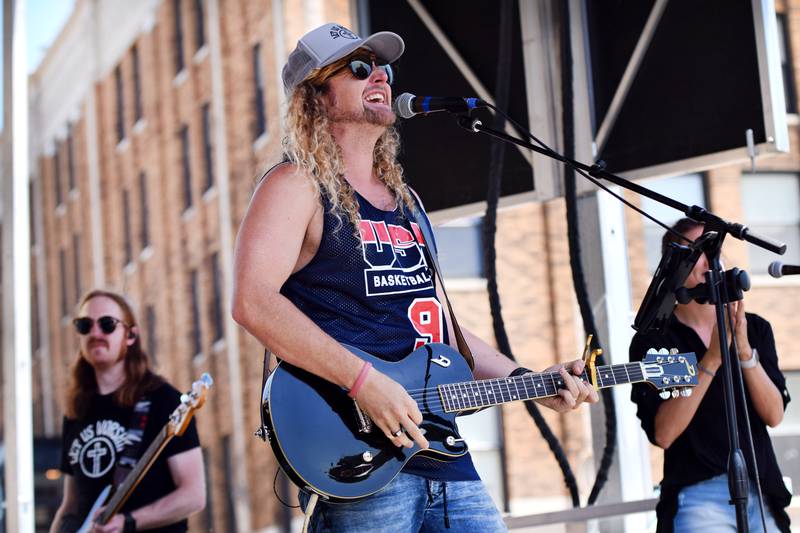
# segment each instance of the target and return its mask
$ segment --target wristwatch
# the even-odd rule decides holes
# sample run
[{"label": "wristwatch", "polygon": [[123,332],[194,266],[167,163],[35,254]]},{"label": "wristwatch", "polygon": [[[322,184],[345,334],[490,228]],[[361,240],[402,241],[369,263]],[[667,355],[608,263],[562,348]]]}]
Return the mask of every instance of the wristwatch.
[{"label": "wristwatch", "polygon": [[136,520],[135,519],[130,512],[124,512],[124,524],[123,533],[135,533],[137,530]]},{"label": "wristwatch", "polygon": [[753,347],[750,359],[744,360],[739,360],[740,367],[744,369],[754,368],[758,363],[759,359],[757,350]]}]

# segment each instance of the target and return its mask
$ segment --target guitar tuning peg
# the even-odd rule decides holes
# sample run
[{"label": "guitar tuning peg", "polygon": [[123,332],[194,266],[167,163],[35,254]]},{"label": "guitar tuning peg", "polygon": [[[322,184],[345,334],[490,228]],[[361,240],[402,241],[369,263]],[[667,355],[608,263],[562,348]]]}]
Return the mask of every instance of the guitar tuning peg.
[{"label": "guitar tuning peg", "polygon": [[676,348],[671,348],[669,351],[670,355],[677,355],[679,352],[680,351]]},{"label": "guitar tuning peg", "polygon": [[662,348],[657,352],[661,355],[667,355],[669,354],[669,350],[665,348]]},{"label": "guitar tuning peg", "polygon": [[655,354],[658,353],[656,349],[651,347],[652,348],[648,349],[646,353],[649,355]]},{"label": "guitar tuning peg", "polygon": [[659,393],[659,396],[664,400],[666,400],[670,398],[671,396],[671,392],[668,390],[664,390]]},{"label": "guitar tuning peg", "polygon": [[680,391],[680,395],[683,397],[687,397],[691,396],[692,393],[692,389],[690,388],[682,388]]},{"label": "guitar tuning peg", "polygon": [[679,396],[679,392],[678,389],[673,389],[671,392],[671,394],[672,398],[676,398]]},{"label": "guitar tuning peg", "polygon": [[181,394],[180,398],[180,402],[183,404],[187,404],[190,402],[190,398],[189,395],[185,394]]}]

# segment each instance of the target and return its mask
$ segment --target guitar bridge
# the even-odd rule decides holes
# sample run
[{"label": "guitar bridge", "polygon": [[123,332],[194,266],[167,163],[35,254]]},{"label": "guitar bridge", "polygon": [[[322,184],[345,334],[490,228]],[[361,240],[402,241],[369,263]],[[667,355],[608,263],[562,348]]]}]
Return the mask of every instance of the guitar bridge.
[{"label": "guitar bridge", "polygon": [[372,422],[368,415],[360,408],[356,400],[353,398],[354,407],[356,415],[358,425],[358,429],[359,433],[371,433],[372,429]]}]

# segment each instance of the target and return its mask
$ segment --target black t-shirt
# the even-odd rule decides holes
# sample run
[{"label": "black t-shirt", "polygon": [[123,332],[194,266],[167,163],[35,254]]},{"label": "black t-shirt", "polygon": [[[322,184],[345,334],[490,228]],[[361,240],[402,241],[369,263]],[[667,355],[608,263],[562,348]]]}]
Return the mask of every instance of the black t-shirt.
[{"label": "black t-shirt", "polygon": [[[692,420],[684,431],[664,453],[664,478],[661,483],[661,497],[657,510],[659,532],[672,532],[674,516],[677,510],[677,495],[682,488],[727,472],[729,448],[724,402],[723,372],[719,371],[713,379]],[[784,531],[789,532],[789,518],[783,509],[790,503],[791,495],[785,487],[765,424],[755,410],[748,392],[746,399],[762,491],[779,527]],[[707,347],[694,330],[681,322],[672,314],[663,335],[637,333],[632,340],[629,353],[631,361],[641,361],[649,348],[676,348],[682,352],[694,352],[701,363]],[[791,399],[785,386],[785,379],[779,368],[774,338],[770,324],[758,315],[746,313],[749,345],[757,350],[760,362],[766,373],[781,393],[785,407]],[[655,389],[643,382],[632,386],[631,400],[637,404],[637,415],[651,443],[655,444],[655,414],[663,401]],[[742,408],[737,404],[737,423],[739,427],[740,445],[753,477],[750,448]]]},{"label": "black t-shirt", "polygon": [[[61,471],[75,478],[78,495],[78,517],[83,521],[103,488],[112,483],[115,466],[124,448],[132,443],[133,435],[126,430],[133,420],[133,407],[120,407],[113,399],[113,394],[99,395],[92,399],[87,417],[81,420],[63,418]],[[167,462],[169,457],[200,446],[195,423],[192,419],[183,435],[172,438],[122,508],[122,512],[131,511],[155,501],[174,490],[175,486]],[[180,402],[180,393],[165,382],[146,396],[151,402],[146,424],[137,456],[141,457],[162,428],[167,423],[169,416]],[[183,520],[169,526],[151,530],[155,532],[186,532],[187,521]]]}]

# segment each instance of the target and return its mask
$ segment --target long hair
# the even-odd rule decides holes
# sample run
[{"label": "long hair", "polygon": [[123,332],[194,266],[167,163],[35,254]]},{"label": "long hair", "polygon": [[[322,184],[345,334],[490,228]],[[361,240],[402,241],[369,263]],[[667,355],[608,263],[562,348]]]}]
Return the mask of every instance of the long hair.
[{"label": "long hair", "polygon": [[[137,334],[133,344],[125,347],[124,366],[125,378],[122,385],[113,393],[113,399],[119,405],[130,408],[145,394],[164,382],[163,378],[153,372],[150,367],[149,358],[142,348],[141,336]],[[65,412],[68,418],[81,419],[86,416],[91,401],[96,394],[98,389],[93,367],[88,362],[79,349],[70,370],[71,378],[67,393]],[[113,292],[96,289],[85,294],[78,305],[78,310],[95,297],[105,297],[118,304],[123,314],[122,318],[129,328],[137,327],[137,322],[132,308],[124,296]]]},{"label": "long hair", "polygon": [[[330,201],[330,211],[338,217],[345,216],[353,226],[357,235],[359,218],[359,204],[352,188],[345,178],[345,169],[342,153],[331,132],[331,124],[323,97],[329,89],[328,80],[345,66],[353,55],[364,53],[361,49],[344,58],[318,70],[294,88],[289,98],[286,119],[287,132],[283,142],[284,152],[290,161],[308,174],[318,196],[322,195]],[[378,179],[385,184],[393,195],[398,206],[403,205],[410,209],[413,202],[403,178],[402,168],[397,161],[400,144],[399,135],[394,127],[390,127],[378,138],[373,151],[373,170]]]}]

